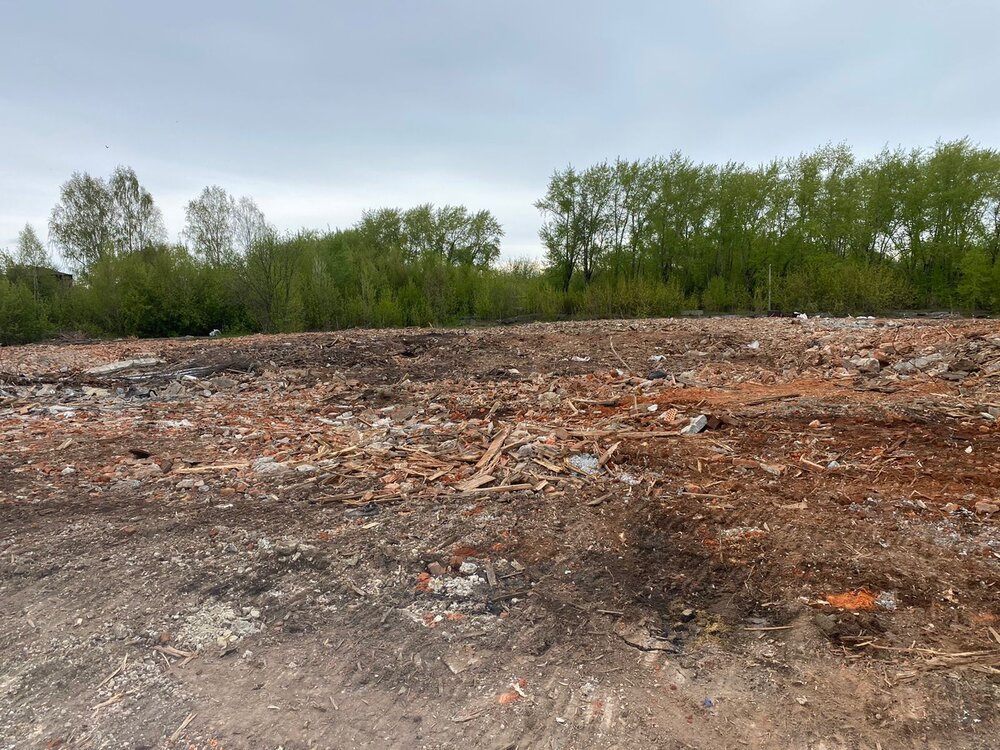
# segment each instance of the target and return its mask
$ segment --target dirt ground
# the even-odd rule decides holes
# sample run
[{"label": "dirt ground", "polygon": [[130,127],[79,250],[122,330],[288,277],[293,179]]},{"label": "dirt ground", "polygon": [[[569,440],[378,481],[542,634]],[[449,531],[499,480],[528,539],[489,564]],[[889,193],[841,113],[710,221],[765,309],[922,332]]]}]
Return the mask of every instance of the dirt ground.
[{"label": "dirt ground", "polygon": [[494,748],[1000,748],[1000,325],[990,320],[722,319],[539,324],[470,330],[417,330],[45,345],[0,349],[0,748]]}]

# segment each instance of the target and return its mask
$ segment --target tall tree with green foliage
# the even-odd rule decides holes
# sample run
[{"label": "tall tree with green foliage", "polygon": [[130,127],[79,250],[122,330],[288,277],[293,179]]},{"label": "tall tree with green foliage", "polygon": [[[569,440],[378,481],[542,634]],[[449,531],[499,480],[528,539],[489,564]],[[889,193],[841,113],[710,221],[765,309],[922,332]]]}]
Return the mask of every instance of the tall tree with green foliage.
[{"label": "tall tree with green foliage", "polygon": [[70,264],[85,273],[97,262],[109,256],[136,252],[166,240],[166,234],[161,214],[151,195],[139,182],[135,173],[131,168],[120,166],[113,173],[109,181],[93,177],[86,173],[74,173],[61,189],[59,202],[52,210],[49,226],[50,234]]},{"label": "tall tree with green foliage", "polygon": [[38,301],[41,296],[41,274],[52,266],[52,262],[36,231],[30,224],[26,224],[18,235],[16,249],[16,263],[20,266],[23,273],[30,279],[31,288],[34,299]]},{"label": "tall tree with green foliage", "polygon": [[63,257],[74,267],[84,271],[101,259],[114,254],[114,235],[113,226],[115,210],[112,197],[103,180],[84,173],[75,172],[61,188],[59,202],[52,210],[49,226],[50,235],[62,251]]},{"label": "tall tree with green foliage", "polygon": [[195,255],[211,266],[217,267],[232,260],[235,252],[235,228],[236,200],[225,190],[218,186],[209,186],[204,188],[201,194],[187,203],[185,210],[186,223],[183,233]]}]

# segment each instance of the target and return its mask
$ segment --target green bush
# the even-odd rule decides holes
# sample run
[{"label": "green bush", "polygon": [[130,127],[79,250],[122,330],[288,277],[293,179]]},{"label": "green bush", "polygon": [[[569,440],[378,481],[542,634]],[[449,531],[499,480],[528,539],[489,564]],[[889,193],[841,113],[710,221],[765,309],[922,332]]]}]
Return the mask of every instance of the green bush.
[{"label": "green bush", "polygon": [[43,303],[37,301],[31,289],[23,284],[12,284],[6,278],[0,277],[0,344],[6,345],[27,343],[40,340],[50,331]]}]

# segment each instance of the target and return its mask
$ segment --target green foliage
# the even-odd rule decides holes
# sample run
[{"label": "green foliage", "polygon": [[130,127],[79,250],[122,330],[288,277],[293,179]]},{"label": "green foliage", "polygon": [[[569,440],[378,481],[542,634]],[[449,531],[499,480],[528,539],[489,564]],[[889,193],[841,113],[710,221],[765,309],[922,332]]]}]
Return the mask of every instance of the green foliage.
[{"label": "green foliage", "polygon": [[160,213],[131,170],[120,166],[107,181],[77,173],[64,185],[50,222],[50,237],[83,273],[71,290],[52,270],[43,244],[30,226],[20,234],[16,255],[3,263],[0,339],[6,342],[34,340],[55,328],[84,329],[96,334],[148,336],[203,335],[216,328],[225,332],[319,330],[360,326],[418,326],[527,318],[658,316],[698,308],[717,313],[777,310],[836,313],[876,313],[917,306],[1000,311],[1000,153],[960,140],[911,151],[886,149],[872,159],[858,160],[847,146],[832,145],[793,158],[756,166],[698,164],[679,153],[641,161],[620,160],[555,171],[537,207],[541,214],[545,264],[524,261],[497,266],[503,229],[491,212],[427,204],[365,212],[355,227],[323,234],[306,231],[280,236],[250,197],[234,198],[221,188],[209,187],[188,204],[184,236],[190,247],[164,245]]},{"label": "green foliage", "polygon": [[553,174],[545,196],[536,204],[544,219],[539,235],[551,268],[563,285],[569,310],[579,307],[580,292],[572,289],[578,278],[591,285],[604,277],[625,278],[630,288],[643,278],[680,283],[686,295],[700,296],[706,311],[731,312],[767,309],[769,268],[774,303],[835,311],[879,312],[903,305],[947,307],[957,303],[1000,310],[994,267],[1000,251],[1000,153],[960,140],[910,152],[886,150],[872,159],[858,160],[846,145],[827,146],[812,153],[759,166],[696,164],[680,154],[639,162],[601,163],[581,171],[570,167]]},{"label": "green foliage", "polygon": [[970,310],[997,309],[1000,305],[1000,267],[996,266],[985,249],[977,247],[967,252],[962,259],[960,266],[960,279],[957,290],[959,298],[963,306]]},{"label": "green foliage", "polygon": [[138,252],[165,240],[166,234],[161,213],[154,203],[151,194],[141,186],[135,173],[130,167],[118,166],[108,180],[93,177],[86,173],[74,173],[60,190],[60,201],[52,210],[49,226],[50,236],[61,249],[66,260],[74,267],[85,273],[95,264],[110,256]]},{"label": "green foliage", "polygon": [[48,333],[49,329],[44,305],[35,298],[30,288],[24,284],[9,282],[6,278],[0,277],[0,344],[7,345],[25,343],[38,340]]}]

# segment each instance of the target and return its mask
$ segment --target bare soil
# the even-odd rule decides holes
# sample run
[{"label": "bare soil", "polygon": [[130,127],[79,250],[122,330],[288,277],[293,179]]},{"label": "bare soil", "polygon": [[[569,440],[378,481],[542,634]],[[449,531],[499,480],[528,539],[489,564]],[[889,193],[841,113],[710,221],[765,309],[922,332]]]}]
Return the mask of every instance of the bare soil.
[{"label": "bare soil", "polygon": [[[635,748],[997,748],[1000,741],[1000,325],[992,321],[732,319],[540,324],[472,330],[357,331],[217,340],[167,340],[31,346],[0,350],[0,748]],[[159,360],[101,375],[87,369],[136,357]],[[709,428],[689,436],[683,429],[704,414]]]}]

